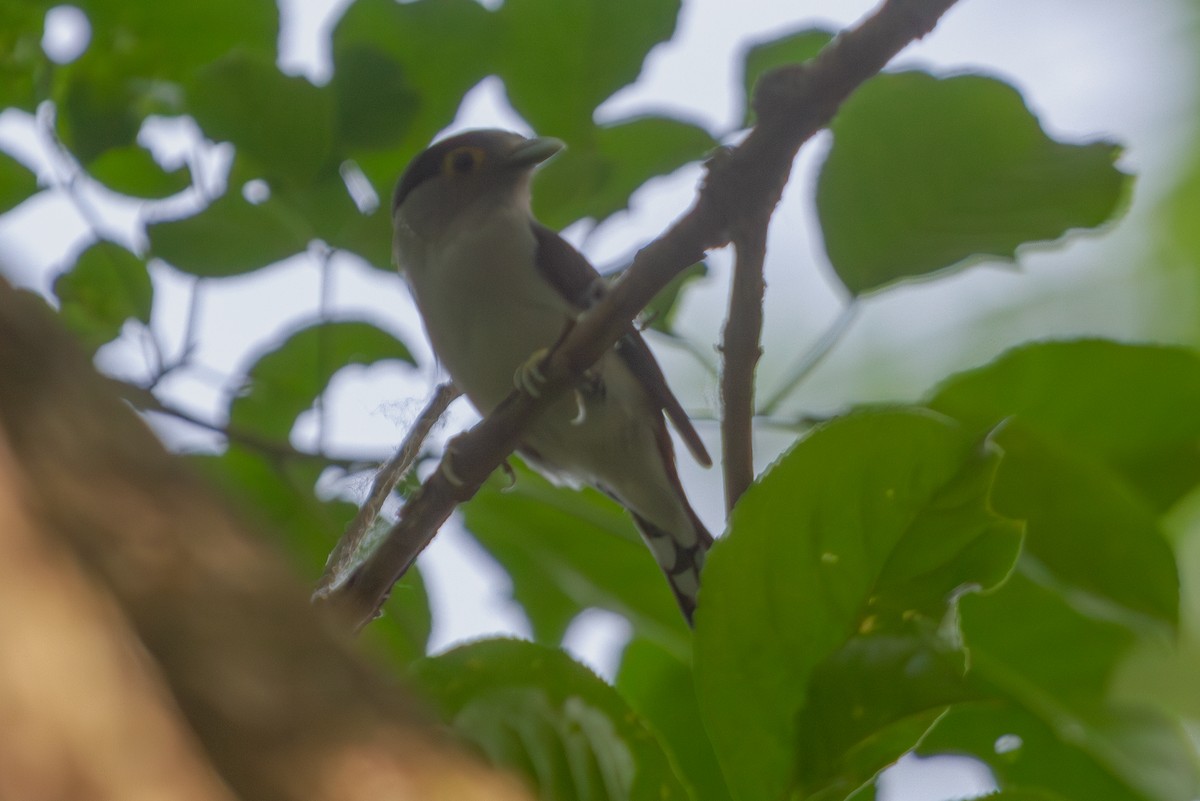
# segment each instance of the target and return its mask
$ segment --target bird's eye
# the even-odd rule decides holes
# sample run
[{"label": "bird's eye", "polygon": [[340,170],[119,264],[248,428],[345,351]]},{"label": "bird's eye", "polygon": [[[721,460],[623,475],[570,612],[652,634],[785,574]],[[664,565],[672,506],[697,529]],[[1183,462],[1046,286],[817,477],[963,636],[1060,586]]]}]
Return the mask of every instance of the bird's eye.
[{"label": "bird's eye", "polygon": [[448,175],[463,175],[473,172],[481,166],[484,160],[484,152],[478,147],[460,147],[449,152],[445,157],[443,164],[443,172]]}]

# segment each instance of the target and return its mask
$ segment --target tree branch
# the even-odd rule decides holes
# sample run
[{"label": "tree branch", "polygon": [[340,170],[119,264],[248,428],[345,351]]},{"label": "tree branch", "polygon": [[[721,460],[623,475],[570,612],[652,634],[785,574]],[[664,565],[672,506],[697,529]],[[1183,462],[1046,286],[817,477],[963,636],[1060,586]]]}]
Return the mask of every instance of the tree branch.
[{"label": "tree branch", "polygon": [[351,471],[380,461],[379,456],[333,456],[325,453],[301,450],[284,441],[277,440],[228,424],[223,425],[203,418],[185,410],[166,404],[147,388],[132,385],[116,379],[109,379],[110,384],[118,395],[139,411],[156,413],[174,418],[224,437],[231,442],[237,442],[274,460],[303,460],[314,461]]},{"label": "tree branch", "polygon": [[733,237],[736,255],[728,315],[724,331],[721,390],[722,416],[723,469],[727,512],[731,512],[738,500],[754,480],[753,447],[753,427],[756,367],[762,352],[760,342],[763,320],[763,301],[765,286],[763,271],[769,215],[738,225]]},{"label": "tree branch", "polygon": [[426,544],[458,504],[470,498],[517,445],[525,428],[616,342],[639,311],[679,272],[702,258],[707,250],[726,245],[737,222],[775,207],[800,146],[831,121],[841,103],[910,42],[928,33],[956,0],[885,0],[878,10],[853,29],[842,33],[810,63],[782,68],[766,74],[757,86],[754,105],[759,123],[740,145],[713,166],[694,206],[664,234],[638,252],[633,264],[606,296],[581,319],[546,358],[541,368],[547,380],[538,399],[514,392],[478,425],[457,439],[442,461],[452,458],[459,483],[448,482],[445,469],[436,471],[411,499],[373,557],[327,598],[350,627],[359,628],[374,618],[393,585],[415,557],[414,543]]},{"label": "tree branch", "polygon": [[433,427],[460,393],[459,389],[451,383],[444,383],[437,388],[433,396],[412,426],[394,455],[377,472],[369,494],[329,557],[325,570],[313,594],[313,599],[318,600],[329,594],[361,559],[362,546],[389,495],[412,468],[423,444]]}]

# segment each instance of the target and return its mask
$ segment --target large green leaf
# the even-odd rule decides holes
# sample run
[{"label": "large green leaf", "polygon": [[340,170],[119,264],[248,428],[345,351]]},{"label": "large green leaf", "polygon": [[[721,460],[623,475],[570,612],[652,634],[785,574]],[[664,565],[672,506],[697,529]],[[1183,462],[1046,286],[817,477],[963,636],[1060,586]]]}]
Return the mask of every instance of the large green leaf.
[{"label": "large green leaf", "polygon": [[818,179],[817,204],[827,252],[837,274],[852,293],[861,294],[907,277],[926,275],[973,257],[1015,258],[1016,247],[1024,243],[1057,239],[1072,229],[1097,227],[1114,216],[1128,190],[1128,176],[1113,167],[1120,148],[1106,142],[1070,146],[1047,137],[1014,88],[997,80],[974,75],[940,79],[919,71],[878,76],[860,88],[843,106],[832,124],[833,144]]},{"label": "large green leaf", "polygon": [[1063,595],[1030,579],[1023,571],[1018,571],[1006,585],[990,595],[965,598],[961,604],[962,632],[971,656],[973,674],[1006,691],[1049,722],[1065,727],[1072,716],[1101,707],[1116,664],[1134,643],[1134,631],[1116,622],[1087,615],[1072,606]]},{"label": "large green leaf", "polygon": [[625,513],[617,505],[594,490],[578,491],[553,485],[527,468],[520,468],[514,486],[503,490],[497,477],[463,507],[467,528],[511,575],[514,597],[525,609],[539,642],[558,644],[569,623],[580,611],[592,607],[608,609],[627,617],[638,632],[684,658],[690,649],[690,636],[665,579]]},{"label": "large green leaf", "polygon": [[1099,340],[1033,343],[1014,349],[988,365],[953,376],[936,389],[928,405],[969,424],[988,429],[1012,415],[1026,425],[1105,461],[1157,508],[1165,509],[1200,482],[1200,358],[1192,349],[1128,344]]},{"label": "large green leaf", "polygon": [[271,60],[238,52],[225,57],[199,71],[188,87],[188,107],[209,138],[232,142],[242,155],[261,167],[269,181],[276,184],[306,184],[328,166],[333,140],[334,110],[331,96],[301,77],[285,76]]},{"label": "large green leaf", "polygon": [[498,12],[496,33],[504,42],[498,52],[499,70],[514,108],[541,133],[562,137],[573,144],[585,142],[592,133],[594,109],[614,92],[635,80],[651,47],[672,37],[680,5],[679,0],[508,0]]},{"label": "large green leaf", "polygon": [[647,799],[686,799],[690,798],[652,732],[614,689],[559,650],[516,640],[489,640],[467,645],[415,665],[416,678],[456,730],[483,750],[492,761],[523,774],[541,800],[552,801]]},{"label": "large green leaf", "polygon": [[389,333],[370,323],[346,321],[317,324],[294,331],[283,341],[258,356],[247,372],[247,391],[234,398],[230,408],[230,424],[241,430],[286,442],[298,415],[311,407],[335,373],[349,364],[371,364],[392,358],[413,364],[413,358],[405,345]]},{"label": "large green leaf", "polygon": [[755,44],[746,51],[743,62],[743,124],[748,127],[754,123],[754,113],[751,103],[756,85],[762,75],[774,68],[806,62],[816,56],[833,38],[835,32],[821,28],[805,28],[768,41]]},{"label": "large green leaf", "polygon": [[921,634],[915,630],[904,634],[870,634],[855,636],[814,670],[809,687],[809,702],[798,718],[797,778],[805,790],[804,797],[818,801],[840,801],[867,784],[883,769],[912,749],[950,705],[973,697],[965,681],[965,654],[945,638]]},{"label": "large green leaf", "polygon": [[1019,705],[993,702],[956,708],[943,718],[919,747],[923,754],[951,753],[971,755],[988,764],[1001,786],[1012,792],[1035,792],[1071,801],[1102,798],[1108,801],[1193,801],[1198,788],[1194,750],[1178,724],[1146,710],[1115,710],[1093,719],[1078,719],[1058,730]]},{"label": "large green leaf", "polygon": [[1179,580],[1174,556],[1152,509],[1103,463],[1040,435],[1015,419],[1009,421],[995,438],[1007,454],[997,479],[993,502],[1000,512],[1027,521],[1026,553],[1064,585],[1135,613],[1173,625],[1178,618]]},{"label": "large green leaf", "polygon": [[989,763],[1004,788],[1049,790],[1070,798],[1143,799],[1157,801],[1191,801],[1200,790],[1195,751],[1177,724],[1145,708],[1110,702],[1107,695],[1114,671],[1135,640],[1136,631],[1120,622],[1091,615],[1052,587],[1031,580],[1026,569],[992,594],[965,598],[961,605],[962,631],[969,650],[972,681],[994,697],[987,708],[969,705],[951,714],[921,747],[925,753],[966,751]]},{"label": "large green leaf", "polygon": [[153,294],[153,289],[145,262],[121,246],[108,242],[97,242],[82,253],[70,270],[60,275],[54,282],[54,291],[61,304],[60,317],[90,351],[118,337],[125,321],[132,319],[149,324]]},{"label": "large green leaf", "polygon": [[245,273],[267,266],[304,250],[316,233],[309,222],[288,205],[270,199],[260,204],[249,203],[239,191],[230,191],[197,214],[186,218],[149,224],[147,230],[152,253],[185,272],[202,277],[225,277]]},{"label": "large green leaf", "polygon": [[595,128],[588,138],[572,140],[571,146],[537,174],[535,194],[535,214],[548,225],[558,230],[581,218],[590,217],[599,222],[626,208],[631,194],[649,179],[672,172],[688,163],[701,159],[718,144],[708,132],[699,126],[666,117],[643,117]]},{"label": "large green leaf", "polygon": [[728,801],[730,796],[715,753],[701,719],[691,665],[655,643],[642,638],[635,638],[625,647],[616,681],[617,689],[656,732],[660,741],[674,761],[697,801]]},{"label": "large green leaf", "polygon": [[[952,621],[954,600],[968,588],[993,585],[1010,568],[1020,544],[1020,526],[996,517],[988,508],[988,493],[998,454],[960,425],[927,412],[900,410],[856,414],[820,428],[786,455],[744,496],[733,516],[730,534],[715,545],[706,568],[696,623],[696,673],[702,714],[736,798],[776,798],[807,776],[822,776],[821,785],[837,780],[819,766],[808,766],[798,776],[797,759],[803,736],[798,724],[811,697],[814,670],[859,635],[918,637],[943,619]],[[895,650],[881,639],[867,641],[866,661],[890,675]],[[928,678],[913,674],[913,687],[901,682],[889,686],[899,697]],[[843,740],[848,747],[871,736],[861,730]],[[815,707],[808,714],[821,718],[834,713]]]}]

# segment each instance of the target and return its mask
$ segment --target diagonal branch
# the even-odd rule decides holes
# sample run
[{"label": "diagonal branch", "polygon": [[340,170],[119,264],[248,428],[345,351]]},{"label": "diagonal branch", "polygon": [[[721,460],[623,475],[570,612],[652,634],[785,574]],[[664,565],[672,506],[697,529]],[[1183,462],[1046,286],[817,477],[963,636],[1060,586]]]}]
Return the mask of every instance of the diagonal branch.
[{"label": "diagonal branch", "polygon": [[368,496],[329,557],[325,570],[314,592],[314,598],[320,598],[332,592],[340,582],[354,567],[372,528],[387,498],[412,468],[427,437],[449,406],[461,393],[453,383],[440,384],[394,454],[377,472]]},{"label": "diagonal branch", "polygon": [[542,368],[547,381],[538,399],[515,392],[474,428],[456,439],[443,458],[443,467],[453,455],[456,484],[440,468],[416,492],[372,558],[326,599],[352,628],[361,628],[377,614],[393,585],[417,556],[412,544],[426,544],[459,503],[469,499],[518,444],[524,429],[622,336],[633,318],[676,274],[702,258],[707,250],[726,245],[737,223],[771,211],[777,203],[799,147],[830,122],[842,102],[910,42],[929,33],[955,0],[887,0],[870,16],[835,39],[811,62],[769,72],[758,84],[754,102],[758,124],[740,145],[710,166],[709,176],[693,207],[664,234],[637,253],[633,265],[600,302],[585,314],[544,361]]}]

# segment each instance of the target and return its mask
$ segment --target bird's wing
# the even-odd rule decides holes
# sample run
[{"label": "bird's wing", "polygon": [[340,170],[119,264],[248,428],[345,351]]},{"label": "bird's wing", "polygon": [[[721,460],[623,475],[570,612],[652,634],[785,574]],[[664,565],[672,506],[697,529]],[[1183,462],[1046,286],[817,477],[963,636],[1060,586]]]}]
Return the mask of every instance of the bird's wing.
[{"label": "bird's wing", "polygon": [[[537,245],[536,265],[541,275],[570,304],[582,311],[594,305],[606,291],[606,285],[597,270],[569,243],[548,227],[534,221],[532,226]],[[640,333],[631,326],[616,346],[616,351],[655,402],[666,414],[680,434],[692,455],[702,465],[710,467],[712,460],[683,408],[668,386],[664,375],[649,347]]]}]

